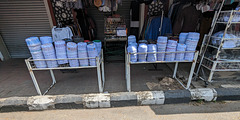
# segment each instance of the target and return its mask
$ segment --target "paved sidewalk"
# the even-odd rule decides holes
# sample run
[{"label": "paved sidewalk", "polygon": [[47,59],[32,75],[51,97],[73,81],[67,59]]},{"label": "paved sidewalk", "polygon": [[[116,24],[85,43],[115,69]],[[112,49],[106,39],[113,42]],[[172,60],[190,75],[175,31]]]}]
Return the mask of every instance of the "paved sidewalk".
[{"label": "paved sidewalk", "polygon": [[45,111],[23,112],[0,113],[0,120],[58,120],[194,120],[240,120],[240,100],[235,102],[225,102],[207,103],[203,103],[195,102],[188,104],[165,105],[155,106],[157,105],[152,106],[130,107],[117,108],[99,109],[93,109],[87,110],[89,109],[69,110],[53,110]]},{"label": "paved sidewalk", "polygon": [[[12,59],[5,62],[0,62],[0,98],[3,98],[17,96],[22,97],[29,96],[33,96],[38,95],[36,91],[30,76],[24,61],[24,59]],[[77,71],[77,73],[63,73],[58,70],[54,70],[55,76],[58,83],[49,91],[48,95],[76,94],[98,93],[97,74],[95,69],[82,69]],[[146,84],[147,83],[157,83],[159,82],[158,78],[161,78],[165,76],[171,76],[172,72],[169,67],[165,64],[158,64],[158,70],[154,70],[153,64],[143,64],[141,65],[131,65],[131,79],[132,91],[138,92],[139,91],[148,91],[150,90]],[[127,92],[126,88],[125,73],[124,63],[105,63],[105,67],[106,77],[105,87],[104,91],[109,93],[122,92]],[[42,92],[46,90],[50,86],[51,82],[50,71],[36,71],[35,73]],[[235,85],[240,84],[240,76],[235,73],[220,73],[223,77],[223,81]],[[179,70],[181,75],[188,75],[189,67],[190,64],[180,64]],[[194,85],[198,88],[204,87],[203,81],[193,81]],[[216,82],[208,87],[214,88],[218,88],[222,82]],[[159,91],[163,89],[161,87],[153,90]],[[226,80],[226,78],[235,78],[232,80]]]}]

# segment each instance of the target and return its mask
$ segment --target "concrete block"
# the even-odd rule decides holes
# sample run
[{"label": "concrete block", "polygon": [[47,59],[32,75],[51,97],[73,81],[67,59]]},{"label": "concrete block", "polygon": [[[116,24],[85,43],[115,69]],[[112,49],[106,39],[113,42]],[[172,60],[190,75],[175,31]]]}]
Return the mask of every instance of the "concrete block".
[{"label": "concrete block", "polygon": [[53,109],[55,108],[54,104],[55,102],[56,96],[32,96],[34,97],[29,97],[29,98],[27,102],[28,107],[29,105],[29,110],[40,110]]},{"label": "concrete block", "polygon": [[106,108],[111,107],[110,100],[110,94],[99,94],[99,107],[102,108]]},{"label": "concrete block", "polygon": [[137,104],[137,96],[136,92],[121,92],[119,93],[111,93],[110,96],[110,102],[112,107],[119,107],[132,106],[136,106]]},{"label": "concrete block", "polygon": [[96,108],[101,107],[99,108],[111,107],[110,102],[110,94],[86,94],[88,95],[84,95],[83,98],[83,104],[85,108]]},{"label": "concrete block", "polygon": [[201,88],[197,89],[192,89],[190,90],[191,96],[191,100],[200,100],[211,101],[215,101],[217,98],[217,94],[215,90],[210,88]]},{"label": "concrete block", "polygon": [[141,105],[150,105],[159,104],[163,104],[165,99],[164,96],[164,95],[163,91],[147,91],[143,92],[138,92],[137,95],[138,104]]},{"label": "concrete block", "polygon": [[191,96],[190,91],[186,90],[169,90],[171,91],[166,91],[164,92],[165,98],[165,103],[163,104],[172,104],[183,103],[187,103],[191,102]]},{"label": "concrete block", "polygon": [[21,111],[28,111],[29,109],[27,103],[28,98],[26,97],[12,97],[8,98],[2,99],[0,101],[0,111],[2,112],[6,112]]},{"label": "concrete block", "polygon": [[78,109],[83,108],[83,96],[81,95],[58,95],[57,97],[56,95],[55,104],[55,108],[58,109]]},{"label": "concrete block", "polygon": [[215,89],[217,93],[217,101],[230,100],[240,100],[240,88],[217,88]]}]

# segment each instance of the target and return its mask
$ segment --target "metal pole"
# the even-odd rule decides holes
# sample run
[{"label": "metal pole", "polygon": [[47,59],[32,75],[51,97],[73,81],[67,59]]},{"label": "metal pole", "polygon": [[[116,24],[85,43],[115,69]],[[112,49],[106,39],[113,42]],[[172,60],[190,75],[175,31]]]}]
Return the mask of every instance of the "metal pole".
[{"label": "metal pole", "polygon": [[56,80],[52,69],[51,68],[50,72],[52,79],[53,83],[51,84],[55,84],[56,82]]},{"label": "metal pole", "polygon": [[104,62],[103,49],[101,52],[102,56],[101,57],[102,61],[101,65],[102,71],[102,75],[103,87],[104,89],[105,83],[105,73],[104,66]]},{"label": "metal pole", "polygon": [[193,75],[196,64],[199,52],[196,52],[194,57],[194,61],[193,61],[192,65],[189,76],[187,85],[186,89],[189,89],[190,87]]},{"label": "metal pole", "polygon": [[212,78],[217,65],[217,63],[218,62],[214,61],[212,68],[210,72],[210,74],[208,78],[208,82],[212,82]]},{"label": "metal pole", "polygon": [[127,85],[127,89],[130,93],[131,91],[131,86],[130,73],[130,58],[128,53],[127,56],[127,64],[126,62],[127,66],[126,64],[127,68],[126,66],[127,72],[126,76],[127,74],[126,78],[127,77],[126,81]]},{"label": "metal pole", "polygon": [[29,62],[30,61],[25,60],[25,62],[29,71],[31,77],[34,84],[36,90],[39,95],[42,95],[41,91],[38,84],[35,76],[33,70],[32,72],[32,68]]},{"label": "metal pole", "polygon": [[178,62],[176,62],[175,65],[174,73],[173,74],[173,78],[176,78],[176,75],[178,67]]},{"label": "metal pole", "polygon": [[99,57],[96,57],[97,68],[98,82],[99,88],[99,92],[102,93],[103,91],[103,89],[101,77],[101,70],[99,61]]}]

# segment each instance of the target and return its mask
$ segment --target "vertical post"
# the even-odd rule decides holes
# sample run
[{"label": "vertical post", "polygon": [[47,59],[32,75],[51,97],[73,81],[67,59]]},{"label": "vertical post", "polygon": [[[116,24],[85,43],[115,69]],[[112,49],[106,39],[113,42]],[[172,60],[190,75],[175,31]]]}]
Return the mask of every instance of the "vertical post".
[{"label": "vertical post", "polygon": [[211,69],[210,74],[208,78],[208,82],[212,82],[212,78],[215,71],[217,65],[217,61],[214,61],[213,65]]},{"label": "vertical post", "polygon": [[191,84],[192,79],[195,68],[198,56],[199,52],[195,52],[194,60],[193,61],[190,72],[187,85],[186,89],[189,89]]},{"label": "vertical post", "polygon": [[104,89],[105,81],[105,73],[104,66],[104,62],[103,49],[101,52],[101,57],[102,61],[101,65],[102,71],[102,75],[103,87]]},{"label": "vertical post", "polygon": [[55,84],[56,82],[56,80],[52,69],[50,69],[50,73],[52,78],[53,83],[51,84]]},{"label": "vertical post", "polygon": [[99,92],[102,93],[103,91],[103,89],[101,77],[101,72],[99,60],[99,56],[96,57],[97,71],[98,78]]},{"label": "vertical post", "polygon": [[176,62],[175,65],[173,76],[173,78],[176,78],[176,75],[178,67],[178,62]]},{"label": "vertical post", "polygon": [[130,73],[130,58],[128,53],[127,54],[126,70],[126,78],[127,88],[128,92],[131,92],[131,86]]},{"label": "vertical post", "polygon": [[34,84],[36,90],[39,95],[42,95],[41,91],[38,84],[35,76],[32,70],[32,68],[29,62],[29,60],[25,60],[25,62],[29,71],[31,77]]}]

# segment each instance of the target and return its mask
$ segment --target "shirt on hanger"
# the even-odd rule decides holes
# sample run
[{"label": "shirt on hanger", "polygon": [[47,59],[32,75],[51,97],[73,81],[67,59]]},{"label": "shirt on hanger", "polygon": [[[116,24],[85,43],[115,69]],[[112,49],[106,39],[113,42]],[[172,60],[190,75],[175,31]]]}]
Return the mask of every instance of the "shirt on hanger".
[{"label": "shirt on hanger", "polygon": [[57,28],[55,25],[52,29],[52,34],[53,42],[62,40],[67,38],[70,39],[72,38],[73,34],[70,28],[68,27],[61,28]]}]

